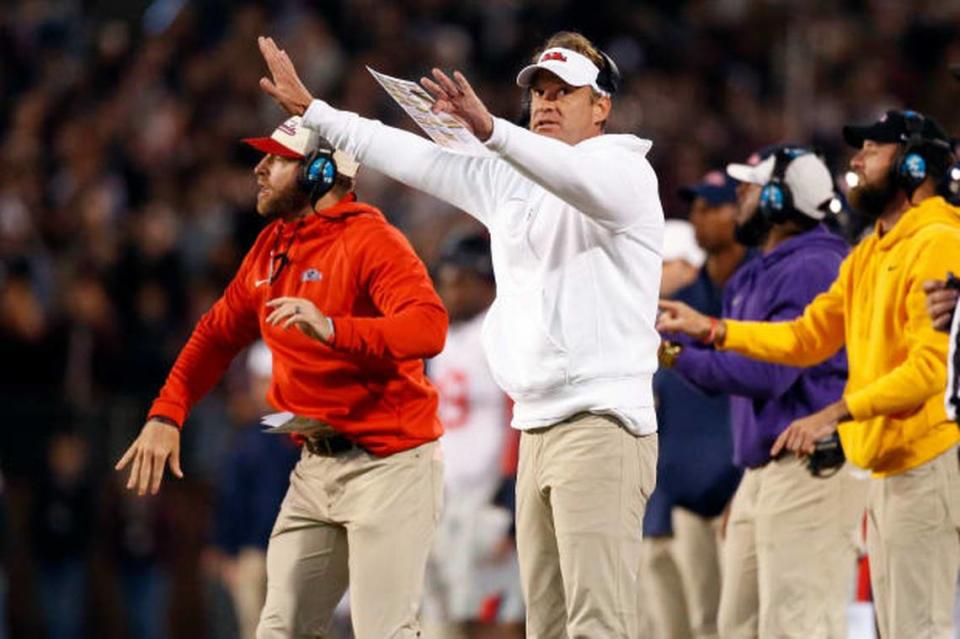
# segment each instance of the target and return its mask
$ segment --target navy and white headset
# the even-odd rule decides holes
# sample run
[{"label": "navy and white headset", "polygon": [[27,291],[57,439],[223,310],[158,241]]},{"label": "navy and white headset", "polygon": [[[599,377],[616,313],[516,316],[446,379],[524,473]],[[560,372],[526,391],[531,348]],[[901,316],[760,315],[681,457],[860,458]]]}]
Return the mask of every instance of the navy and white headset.
[{"label": "navy and white headset", "polygon": [[762,188],[758,207],[759,213],[772,223],[783,223],[794,209],[794,202],[792,193],[784,178],[787,169],[795,158],[811,153],[809,149],[798,147],[785,147],[778,150],[775,155],[774,166],[769,179]]},{"label": "navy and white headset", "polygon": [[894,164],[894,178],[898,186],[909,196],[930,176],[931,147],[935,147],[953,155],[952,145],[947,141],[926,136],[923,132],[926,122],[925,118],[921,113],[910,110],[902,111],[907,132],[901,136],[902,147]]},{"label": "navy and white headset", "polygon": [[334,187],[338,173],[333,149],[320,148],[307,155],[302,162],[298,178],[298,184],[309,197],[313,206]]},{"label": "navy and white headset", "polygon": [[901,136],[903,146],[895,163],[895,178],[899,186],[910,196],[928,176],[928,162],[921,149],[931,142],[923,137],[923,131],[925,120],[923,115],[915,111],[908,110],[903,113],[907,133]]}]

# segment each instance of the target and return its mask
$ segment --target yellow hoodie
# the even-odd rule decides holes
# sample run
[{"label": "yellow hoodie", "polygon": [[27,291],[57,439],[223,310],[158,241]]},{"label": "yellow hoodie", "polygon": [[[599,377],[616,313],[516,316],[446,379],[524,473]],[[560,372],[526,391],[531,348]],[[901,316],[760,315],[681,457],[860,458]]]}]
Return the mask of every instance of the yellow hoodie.
[{"label": "yellow hoodie", "polygon": [[805,367],[822,362],[846,344],[849,374],[844,397],[854,421],[840,424],[839,431],[848,460],[881,476],[900,473],[925,463],[960,442],[960,428],[946,417],[942,398],[946,384],[947,335],[934,330],[927,312],[922,283],[929,279],[943,279],[949,270],[960,271],[960,212],[939,197],[933,197],[908,210],[884,237],[876,232],[862,241],[843,262],[837,278],[829,290],[816,297],[797,320],[776,323],[727,321],[727,333],[722,348],[770,362]]}]

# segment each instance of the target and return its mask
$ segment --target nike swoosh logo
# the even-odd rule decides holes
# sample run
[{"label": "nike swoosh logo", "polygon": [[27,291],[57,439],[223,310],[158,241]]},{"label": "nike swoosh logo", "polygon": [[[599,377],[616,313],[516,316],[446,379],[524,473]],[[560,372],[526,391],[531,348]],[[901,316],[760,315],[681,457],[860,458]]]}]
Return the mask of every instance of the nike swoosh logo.
[{"label": "nike swoosh logo", "polygon": [[264,278],[266,279],[256,280],[254,284],[255,288],[265,284],[269,284],[270,279],[268,278]]}]

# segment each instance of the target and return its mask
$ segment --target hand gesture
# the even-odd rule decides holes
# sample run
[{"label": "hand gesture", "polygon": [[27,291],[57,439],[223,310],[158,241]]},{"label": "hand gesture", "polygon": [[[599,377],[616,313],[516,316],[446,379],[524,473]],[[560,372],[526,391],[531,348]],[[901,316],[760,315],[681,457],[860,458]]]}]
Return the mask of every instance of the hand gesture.
[{"label": "hand gesture", "polygon": [[148,490],[154,495],[158,493],[163,476],[164,467],[168,462],[171,472],[178,478],[183,478],[179,460],[180,440],[180,431],[176,426],[157,420],[149,420],[142,429],[140,434],[116,465],[115,469],[120,471],[133,462],[126,488],[130,490],[137,490],[139,496],[144,496]]},{"label": "hand gesture", "polygon": [[286,329],[294,325],[307,336],[318,341],[327,342],[333,337],[332,324],[327,316],[320,312],[311,301],[303,298],[287,297],[279,297],[267,302],[267,306],[273,309],[265,320],[268,324]]},{"label": "hand gesture", "polygon": [[953,288],[948,288],[944,280],[928,280],[923,283],[923,289],[927,296],[926,305],[935,329],[946,332],[950,330],[950,326],[960,291]]},{"label": "hand gesture", "polygon": [[420,83],[431,95],[435,100],[431,110],[435,113],[446,113],[454,117],[461,122],[481,141],[486,141],[493,132],[493,118],[489,111],[476,94],[467,80],[458,70],[454,72],[454,81],[439,69],[433,68],[432,73],[434,80],[422,77]]},{"label": "hand gesture", "polygon": [[259,82],[261,89],[276,100],[279,105],[291,115],[302,115],[310,104],[313,98],[299,77],[291,60],[285,51],[279,49],[272,38],[260,36],[258,40],[258,45],[273,79],[262,77]]},{"label": "hand gesture", "polygon": [[667,333],[671,332],[682,333],[700,340],[707,338],[710,333],[712,324],[711,318],[698,312],[686,304],[678,301],[662,300],[658,303],[661,313],[657,320],[656,327],[658,331]]},{"label": "hand gesture", "polygon": [[814,452],[816,442],[830,435],[836,431],[838,423],[851,418],[845,399],[841,399],[819,411],[808,416],[794,421],[779,436],[772,447],[770,453],[773,458],[785,449],[802,455],[808,455]]}]

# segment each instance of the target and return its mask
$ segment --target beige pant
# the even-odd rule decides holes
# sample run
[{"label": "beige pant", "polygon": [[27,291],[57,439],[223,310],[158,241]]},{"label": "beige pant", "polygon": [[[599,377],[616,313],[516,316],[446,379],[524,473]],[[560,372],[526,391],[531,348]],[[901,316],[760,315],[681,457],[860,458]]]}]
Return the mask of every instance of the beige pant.
[{"label": "beige pant", "polygon": [[953,448],[931,461],[901,474],[873,480],[869,496],[867,543],[870,562],[871,580],[881,639],[927,639],[952,637],[952,618],[960,556],[960,468],[958,464],[957,449]]},{"label": "beige pant", "polygon": [[800,459],[790,454],[761,468],[746,471],[733,500],[724,545],[722,590],[719,617],[720,636],[726,639],[784,637],[846,639],[846,611],[856,558],[855,535],[862,520],[869,480],[852,474],[848,464],[830,478],[814,478]]},{"label": "beige pant", "polygon": [[706,519],[677,506],[672,512],[673,537],[644,538],[642,589],[642,598],[649,603],[649,621],[643,634],[662,639],[717,638],[717,618],[721,588],[720,536],[721,517]]},{"label": "beige pant", "polygon": [[657,452],[657,435],[637,437],[625,430],[614,419],[593,415],[579,415],[551,427],[522,432],[520,447],[517,492],[517,539],[522,585],[527,608],[527,639],[635,639],[638,635],[638,575],[640,564],[642,519],[646,502],[654,487]]},{"label": "beige pant", "polygon": [[267,596],[257,633],[258,639],[326,637],[332,614],[349,581],[353,629],[357,639],[395,639],[419,637],[418,610],[420,606],[426,562],[440,510],[443,477],[440,450],[436,441],[383,458],[355,450],[332,457],[317,456],[306,450],[291,475],[291,483],[272,533],[267,554]]}]

